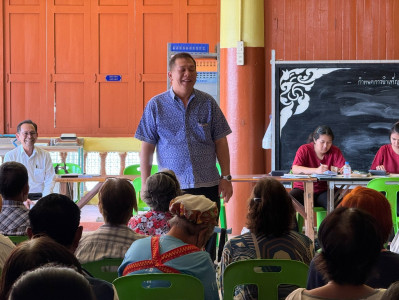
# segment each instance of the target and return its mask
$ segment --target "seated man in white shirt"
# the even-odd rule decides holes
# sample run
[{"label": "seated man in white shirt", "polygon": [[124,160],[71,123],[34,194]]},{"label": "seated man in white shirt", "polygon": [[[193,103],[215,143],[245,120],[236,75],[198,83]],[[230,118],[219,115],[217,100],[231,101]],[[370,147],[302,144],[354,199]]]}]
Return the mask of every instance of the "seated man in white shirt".
[{"label": "seated man in white shirt", "polygon": [[35,143],[38,137],[37,126],[32,120],[25,120],[18,124],[17,129],[16,138],[20,141],[21,145],[5,154],[4,162],[11,161],[16,161],[22,163],[26,168],[28,172],[30,192],[28,196],[28,203],[31,200],[36,200],[51,193],[54,186],[54,182],[55,172],[53,167],[51,158],[49,153],[41,148],[35,147]]}]

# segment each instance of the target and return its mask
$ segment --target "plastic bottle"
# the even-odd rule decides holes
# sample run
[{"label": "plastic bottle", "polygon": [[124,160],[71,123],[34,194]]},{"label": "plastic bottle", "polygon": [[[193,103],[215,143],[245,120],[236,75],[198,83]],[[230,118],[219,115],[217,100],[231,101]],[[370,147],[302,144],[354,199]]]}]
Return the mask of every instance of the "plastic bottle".
[{"label": "plastic bottle", "polygon": [[345,162],[345,164],[343,168],[343,176],[346,178],[351,177],[351,168],[349,164],[349,162]]}]

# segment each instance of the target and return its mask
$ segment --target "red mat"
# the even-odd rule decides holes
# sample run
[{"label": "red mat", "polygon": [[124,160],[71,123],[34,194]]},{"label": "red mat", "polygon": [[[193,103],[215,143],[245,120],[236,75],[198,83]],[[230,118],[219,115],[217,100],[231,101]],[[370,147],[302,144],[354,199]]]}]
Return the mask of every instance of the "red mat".
[{"label": "red mat", "polygon": [[104,222],[81,222],[80,225],[83,226],[83,231],[94,231],[100,227],[100,226],[104,224]]}]

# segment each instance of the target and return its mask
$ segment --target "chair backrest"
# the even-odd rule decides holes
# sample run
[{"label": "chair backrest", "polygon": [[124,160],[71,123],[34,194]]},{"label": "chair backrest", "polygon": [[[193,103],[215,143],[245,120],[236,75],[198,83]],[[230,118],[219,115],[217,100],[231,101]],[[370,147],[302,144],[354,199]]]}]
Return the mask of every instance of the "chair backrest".
[{"label": "chair backrest", "polygon": [[[135,274],[117,278],[113,283],[117,291],[120,300],[129,300],[136,299],[145,300],[162,299],[166,300],[169,299],[177,299],[181,300],[185,299],[196,300],[204,300],[204,288],[200,280],[192,276],[184,274],[160,273],[152,273],[150,274]],[[157,281],[152,283],[147,281]]]},{"label": "chair backrest", "polygon": [[284,284],[295,285],[299,287],[306,287],[308,270],[308,266],[301,262],[293,260],[271,259],[250,259],[248,260],[238,261],[228,265],[223,274],[223,283],[224,299],[233,299],[234,295],[234,290],[237,285],[252,284],[257,285],[258,291],[258,299],[278,299],[278,288],[280,284]]},{"label": "chair backrest", "polygon": [[[123,172],[123,175],[141,175],[140,166],[140,164],[134,164],[126,167]],[[152,165],[151,172],[151,174],[156,174],[154,173],[158,172],[158,165]]]},{"label": "chair backrest", "polygon": [[24,235],[20,236],[8,236],[9,239],[16,245],[24,241],[28,240],[28,236]]},{"label": "chair backrest", "polygon": [[138,208],[139,211],[149,211],[150,209],[146,203],[141,199],[141,190],[142,186],[141,177],[138,177],[133,180],[133,185],[136,192],[136,196]]},{"label": "chair backrest", "polygon": [[390,178],[376,178],[372,180],[368,183],[367,187],[375,190],[380,192],[384,192],[386,197],[391,205],[391,208],[393,227],[396,234],[398,231],[398,225],[397,208],[398,204],[397,203],[397,195],[399,191],[399,178],[395,177]]},{"label": "chair backrest", "polygon": [[132,164],[134,165],[130,165],[126,167],[125,168],[123,172],[123,175],[139,175],[141,174],[140,169],[140,164]]},{"label": "chair backrest", "polygon": [[118,277],[118,271],[117,273],[118,268],[122,263],[123,259],[121,258],[104,258],[104,259],[97,261],[89,262],[82,264],[82,267],[86,270],[93,276],[100,279],[107,281],[111,283]]},{"label": "chair backrest", "polygon": [[56,174],[66,174],[65,169],[66,169],[68,173],[82,174],[82,170],[80,166],[76,164],[72,163],[53,163],[53,167],[55,168],[56,172]]}]

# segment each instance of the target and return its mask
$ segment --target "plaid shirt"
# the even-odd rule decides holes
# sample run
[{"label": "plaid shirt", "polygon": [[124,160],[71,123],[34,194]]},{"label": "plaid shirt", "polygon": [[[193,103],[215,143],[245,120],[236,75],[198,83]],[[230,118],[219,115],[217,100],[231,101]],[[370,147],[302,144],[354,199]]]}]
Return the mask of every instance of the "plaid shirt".
[{"label": "plaid shirt", "polygon": [[98,230],[89,233],[83,236],[75,253],[76,256],[82,264],[87,262],[96,261],[106,258],[124,258],[125,254],[135,240],[146,237],[147,236],[141,235],[136,233],[125,225],[114,226],[107,224],[101,226]]},{"label": "plaid shirt", "polygon": [[216,150],[215,141],[225,137],[232,132],[223,114],[216,101],[208,94],[195,89],[189,99],[187,107],[184,107],[183,102],[176,96],[172,89],[156,96],[149,101],[145,109],[135,135],[136,139],[156,145],[158,169],[170,169],[174,171],[180,183],[182,189],[218,186],[220,177],[216,167]]},{"label": "plaid shirt", "polygon": [[0,233],[4,235],[26,235],[26,229],[30,225],[28,216],[29,210],[24,206],[23,202],[11,200],[3,200],[3,205],[2,209],[0,213]]}]

